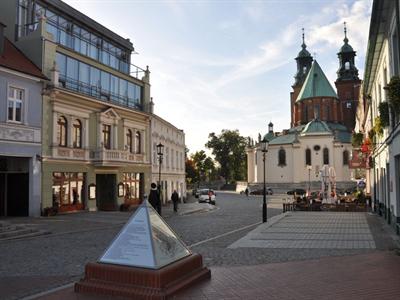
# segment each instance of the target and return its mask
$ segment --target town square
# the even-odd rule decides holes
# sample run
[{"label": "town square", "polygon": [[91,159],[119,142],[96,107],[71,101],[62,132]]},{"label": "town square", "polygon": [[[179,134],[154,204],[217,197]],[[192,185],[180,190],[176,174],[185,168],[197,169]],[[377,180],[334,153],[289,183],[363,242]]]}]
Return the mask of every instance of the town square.
[{"label": "town square", "polygon": [[0,2],[0,299],[397,299],[400,292],[400,2],[391,0],[283,1],[117,0],[6,0]]}]

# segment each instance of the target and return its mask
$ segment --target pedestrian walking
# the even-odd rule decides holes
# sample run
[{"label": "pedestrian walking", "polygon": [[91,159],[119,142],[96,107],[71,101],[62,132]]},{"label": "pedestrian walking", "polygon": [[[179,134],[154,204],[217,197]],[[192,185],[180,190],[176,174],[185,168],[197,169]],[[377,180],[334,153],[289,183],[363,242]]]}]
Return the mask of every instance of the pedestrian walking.
[{"label": "pedestrian walking", "polygon": [[158,191],[157,186],[155,183],[151,183],[151,188],[149,196],[149,201],[150,203],[160,216],[161,216],[161,204],[159,190]]},{"label": "pedestrian walking", "polygon": [[176,190],[174,190],[171,196],[171,199],[173,203],[174,212],[177,212],[178,210],[179,195],[178,194]]},{"label": "pedestrian walking", "polygon": [[248,187],[246,187],[245,192],[245,193],[248,198],[249,194],[249,190]]}]

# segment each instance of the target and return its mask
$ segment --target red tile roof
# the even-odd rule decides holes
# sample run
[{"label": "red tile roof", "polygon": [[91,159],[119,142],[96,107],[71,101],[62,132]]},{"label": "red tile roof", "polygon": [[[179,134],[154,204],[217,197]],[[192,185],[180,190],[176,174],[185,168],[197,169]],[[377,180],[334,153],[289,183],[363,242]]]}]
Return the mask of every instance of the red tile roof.
[{"label": "red tile roof", "polygon": [[28,58],[5,37],[4,44],[4,50],[0,57],[0,66],[14,70],[20,72],[33,76],[38,77],[43,79],[47,79],[42,73],[38,67]]}]

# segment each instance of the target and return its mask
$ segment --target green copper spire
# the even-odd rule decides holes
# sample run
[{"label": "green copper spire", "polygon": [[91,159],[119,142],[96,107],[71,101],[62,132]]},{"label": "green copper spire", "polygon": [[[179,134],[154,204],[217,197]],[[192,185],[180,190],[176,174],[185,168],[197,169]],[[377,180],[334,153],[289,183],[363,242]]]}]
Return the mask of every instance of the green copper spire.
[{"label": "green copper spire", "polygon": [[305,99],[316,97],[333,97],[338,98],[338,97],[335,91],[316,60],[314,61],[302,87],[302,88],[295,102]]}]

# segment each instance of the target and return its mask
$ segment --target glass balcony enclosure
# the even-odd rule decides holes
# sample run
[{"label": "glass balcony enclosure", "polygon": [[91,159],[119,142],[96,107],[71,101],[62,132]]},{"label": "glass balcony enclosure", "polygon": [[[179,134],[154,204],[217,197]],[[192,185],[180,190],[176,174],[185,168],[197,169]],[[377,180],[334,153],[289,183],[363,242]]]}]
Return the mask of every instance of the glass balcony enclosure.
[{"label": "glass balcony enclosure", "polygon": [[[130,74],[130,56],[131,50],[119,46],[111,41],[89,29],[77,24],[61,14],[59,14],[33,0],[18,0],[17,21],[18,28],[17,35],[20,37],[28,34],[37,28],[38,20],[40,16],[44,14],[47,20],[47,31],[52,34],[54,42],[80,53],[126,74]],[[135,70],[136,74],[139,71]]]},{"label": "glass balcony enclosure", "polygon": [[143,109],[142,104],[142,88],[138,85],[109,73],[70,57],[57,52],[56,57],[56,61],[59,71],[59,81],[64,88],[79,92],[108,102],[112,102],[118,105],[141,110]]}]

